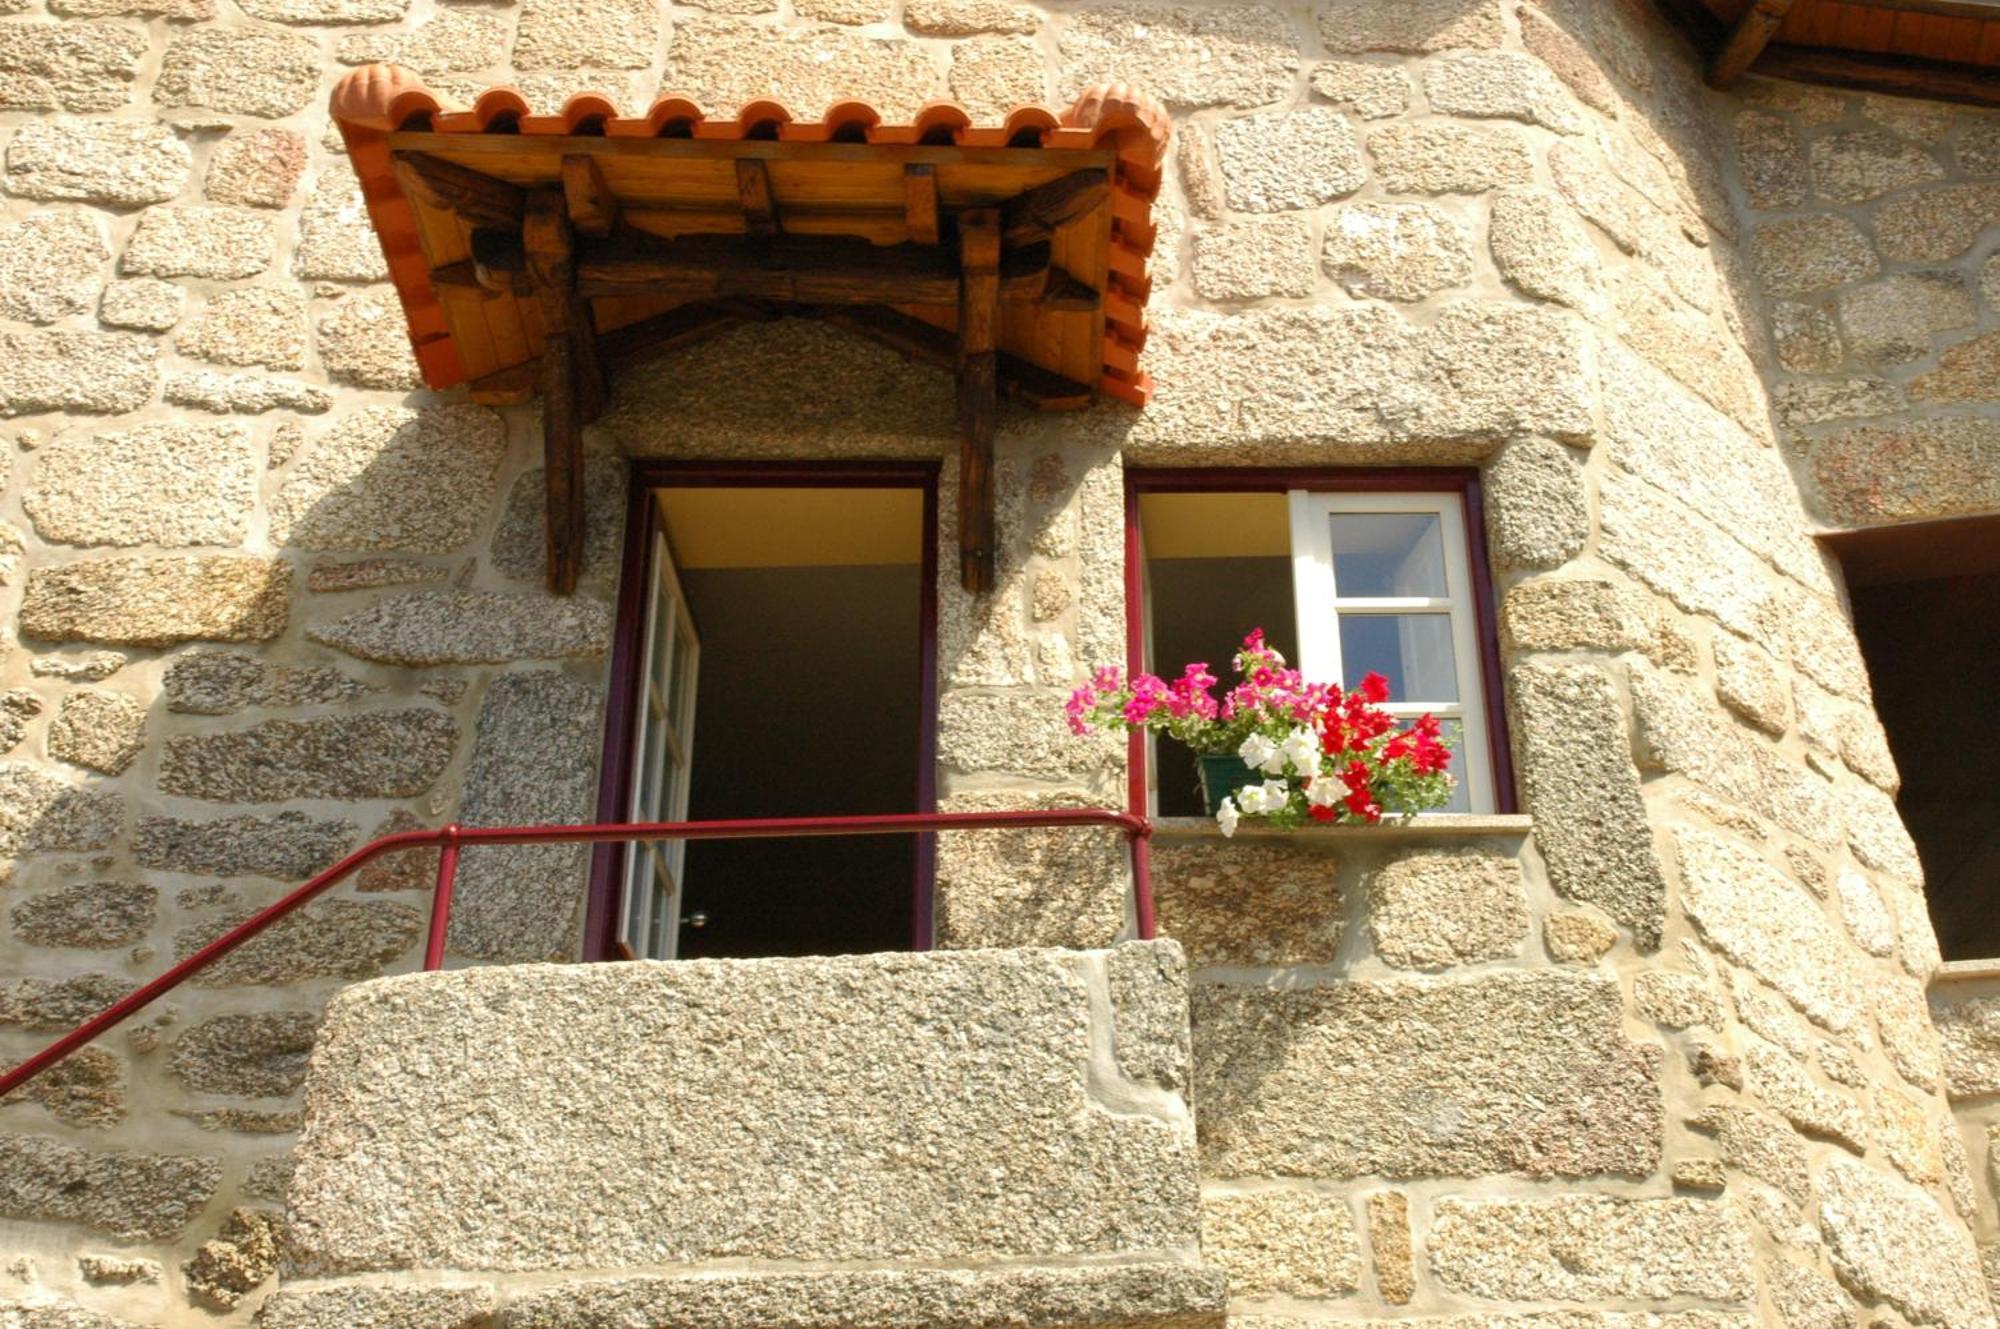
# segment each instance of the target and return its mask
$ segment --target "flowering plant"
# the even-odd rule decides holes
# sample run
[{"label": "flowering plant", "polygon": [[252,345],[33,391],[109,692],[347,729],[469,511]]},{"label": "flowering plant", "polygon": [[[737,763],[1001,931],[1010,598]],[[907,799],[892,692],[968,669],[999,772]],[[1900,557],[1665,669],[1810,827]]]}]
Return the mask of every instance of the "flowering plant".
[{"label": "flowering plant", "polygon": [[1201,754],[1236,757],[1264,780],[1243,785],[1221,800],[1216,818],[1224,835],[1232,835],[1241,817],[1260,817],[1271,827],[1292,828],[1309,821],[1374,824],[1386,816],[1411,814],[1445,805],[1456,780],[1447,770],[1452,755],[1435,716],[1426,713],[1402,728],[1380,705],[1388,698],[1387,679],[1370,672],[1352,692],[1333,684],[1307,683],[1264,639],[1262,628],[1250,632],[1232,663],[1240,681],[1218,700],[1212,693],[1218,682],[1205,663],[1189,664],[1172,683],[1146,673],[1127,679],[1115,665],[1100,668],[1070,696],[1065,708],[1072,731],[1083,736],[1104,723],[1168,734]]}]

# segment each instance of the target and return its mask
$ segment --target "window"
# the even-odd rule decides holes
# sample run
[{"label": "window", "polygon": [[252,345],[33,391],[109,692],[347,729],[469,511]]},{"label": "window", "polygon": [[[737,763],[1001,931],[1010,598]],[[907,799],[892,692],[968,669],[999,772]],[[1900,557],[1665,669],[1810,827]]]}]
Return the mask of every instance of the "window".
[{"label": "window", "polygon": [[[1364,472],[1268,476],[1135,471],[1130,476],[1138,535],[1139,656],[1149,670],[1175,672],[1188,660],[1205,660],[1223,678],[1240,637],[1256,626],[1311,679],[1352,683],[1374,671],[1390,680],[1390,712],[1402,716],[1436,713],[1452,739],[1459,784],[1446,811],[1484,813],[1511,810],[1511,790],[1503,774],[1504,750],[1487,697],[1496,694],[1497,662],[1478,526],[1476,479],[1467,471],[1427,473],[1428,489],[1396,476],[1407,488],[1390,488]],[[1192,756],[1168,739],[1153,752],[1154,811],[1163,816],[1200,815]]]}]

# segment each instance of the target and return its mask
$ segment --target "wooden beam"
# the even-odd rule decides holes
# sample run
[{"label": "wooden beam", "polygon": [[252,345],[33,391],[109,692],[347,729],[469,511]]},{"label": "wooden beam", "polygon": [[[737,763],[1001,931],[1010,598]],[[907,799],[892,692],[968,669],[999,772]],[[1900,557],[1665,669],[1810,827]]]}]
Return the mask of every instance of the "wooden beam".
[{"label": "wooden beam", "polygon": [[477,281],[485,289],[498,293],[525,295],[534,293],[528,275],[526,258],[520,231],[482,227],[473,229],[470,237],[471,259]]},{"label": "wooden beam", "polygon": [[1721,89],[1733,87],[1767,45],[1783,23],[1795,0],[1752,0],[1708,65],[1706,79],[1711,86]]},{"label": "wooden beam", "polygon": [[566,199],[559,190],[537,190],[528,199],[522,227],[522,238],[528,275],[549,330],[570,338],[570,356],[577,378],[574,394],[585,422],[595,419],[602,409],[607,394],[595,342],[595,329],[588,305],[578,292],[576,241],[568,220]]},{"label": "wooden beam", "polygon": [[609,362],[626,362],[686,346],[716,334],[743,321],[739,312],[701,303],[690,303],[602,334],[599,339],[600,354]]},{"label": "wooden beam", "polygon": [[1012,249],[1048,240],[1056,229],[1087,214],[1103,204],[1109,198],[1109,172],[1101,168],[1091,168],[1075,172],[1024,192],[1002,205],[1003,222],[1001,239],[1004,248]]},{"label": "wooden beam", "polygon": [[927,163],[910,163],[904,169],[906,221],[911,241],[920,245],[935,246],[940,242],[939,213],[939,198],[935,167]]},{"label": "wooden beam", "polygon": [[574,591],[583,564],[584,536],[582,432],[584,422],[603,401],[603,384],[589,311],[575,293],[574,237],[562,191],[538,190],[526,200],[521,234],[528,273],[548,330],[542,351],[540,381],[544,449],[547,579],[549,590],[566,595]]},{"label": "wooden beam", "polygon": [[779,234],[779,226],[774,197],[767,167],[762,159],[740,158],[734,163],[740,204],[747,234],[756,239],[771,239]]},{"label": "wooden beam", "polygon": [[[749,299],[811,305],[868,304],[958,305],[960,292],[958,265],[943,250],[916,245],[877,246],[852,237],[780,236],[755,244],[735,236],[689,235],[669,239],[630,235],[584,246],[577,261],[577,290],[585,297],[644,296],[683,300]],[[1013,302],[1039,300],[1047,284],[1051,247],[1041,242],[1005,254],[997,271],[1002,300]]]},{"label": "wooden beam", "polygon": [[579,234],[596,237],[609,236],[617,226],[620,209],[619,201],[609,188],[595,157],[581,154],[568,154],[561,159],[561,178],[570,221]]},{"label": "wooden beam", "polygon": [[1102,299],[1101,292],[1064,270],[1051,267],[1046,289],[1037,303],[1038,309],[1067,312],[1094,312],[1101,307]]},{"label": "wooden beam", "polygon": [[1766,47],[1751,71],[1757,74],[1893,95],[1908,96],[1988,107],[2000,107],[2000,69],[1898,55],[1886,56],[1774,43]]},{"label": "wooden beam", "polygon": [[[818,315],[826,321],[919,361],[950,371],[956,368],[957,339],[945,329],[897,309],[883,306],[860,306],[830,310]],[[1000,389],[1011,398],[1042,410],[1081,409],[1094,399],[1091,386],[1002,351],[996,355]]]},{"label": "wooden beam", "polygon": [[522,220],[525,192],[515,185],[425,152],[396,152],[391,166],[406,198],[437,210],[452,212],[473,226],[518,227]]},{"label": "wooden beam", "polygon": [[997,349],[1001,306],[1000,295],[1001,214],[997,208],[966,209],[958,218],[959,257],[962,275],[959,308],[957,374],[957,411],[960,446],[957,507],[962,586],[970,593],[992,592],[996,580],[997,548],[994,438],[997,420]]},{"label": "wooden beam", "polygon": [[477,403],[491,405],[519,405],[533,398],[542,370],[540,360],[528,360],[493,372],[471,381],[468,386],[470,398]]},{"label": "wooden beam", "polygon": [[573,594],[582,569],[584,542],[582,415],[575,393],[579,375],[572,360],[573,341],[567,334],[551,333],[544,341],[539,385],[542,398],[546,528],[546,585],[555,594]]}]

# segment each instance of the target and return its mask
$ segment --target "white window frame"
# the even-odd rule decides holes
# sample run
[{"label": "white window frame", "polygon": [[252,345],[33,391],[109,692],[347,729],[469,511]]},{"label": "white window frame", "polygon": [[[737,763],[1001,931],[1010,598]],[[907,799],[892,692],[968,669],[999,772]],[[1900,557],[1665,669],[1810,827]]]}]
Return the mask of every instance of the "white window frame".
[{"label": "white window frame", "polygon": [[[1355,683],[1345,678],[1338,622],[1343,614],[1434,613],[1449,618],[1458,701],[1390,701],[1383,708],[1401,719],[1428,713],[1457,722],[1461,733],[1453,769],[1465,785],[1469,812],[1492,815],[1497,808],[1482,670],[1483,658],[1463,499],[1458,493],[1433,491],[1353,492],[1288,490],[1300,670],[1309,681]],[[1342,514],[1431,515],[1437,517],[1444,548],[1445,597],[1346,597],[1336,584],[1331,519]]]}]

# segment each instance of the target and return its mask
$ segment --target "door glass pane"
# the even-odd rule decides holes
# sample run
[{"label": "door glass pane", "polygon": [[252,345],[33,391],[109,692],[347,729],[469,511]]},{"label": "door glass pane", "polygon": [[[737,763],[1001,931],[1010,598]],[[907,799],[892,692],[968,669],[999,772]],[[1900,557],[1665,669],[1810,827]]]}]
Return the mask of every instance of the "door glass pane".
[{"label": "door glass pane", "polygon": [[660,958],[666,955],[667,929],[673,921],[671,912],[674,907],[672,898],[649,872],[649,879],[642,887],[650,892],[652,913],[644,955],[653,958]]},{"label": "door glass pane", "polygon": [[666,696],[669,676],[679,665],[679,635],[676,629],[676,615],[671,591],[662,579],[656,590],[651,668],[653,685]]},{"label": "door glass pane", "polygon": [[684,629],[677,627],[673,634],[675,642],[671,674],[665,695],[672,725],[678,735],[687,724],[692,710],[682,692],[689,682],[687,673],[688,665],[693,649]]},{"label": "door glass pane", "polygon": [[664,753],[665,727],[657,710],[649,701],[641,761],[639,784],[633,814],[637,820],[653,821],[662,819],[661,782],[665,760]]},{"label": "door glass pane", "polygon": [[625,939],[636,950],[642,950],[646,939],[642,932],[645,920],[645,905],[648,897],[647,884],[650,879],[649,846],[635,843],[629,846],[627,865]]},{"label": "door glass pane", "polygon": [[1377,672],[1388,678],[1390,700],[1398,702],[1433,703],[1458,702],[1459,696],[1449,614],[1443,613],[1395,614],[1366,614],[1350,612],[1340,614],[1339,626],[1345,685],[1354,686],[1368,672]]},{"label": "door glass pane", "polygon": [[1336,513],[1331,516],[1336,592],[1340,597],[1444,597],[1448,595],[1444,566],[1444,546],[1438,518],[1435,514]]}]

